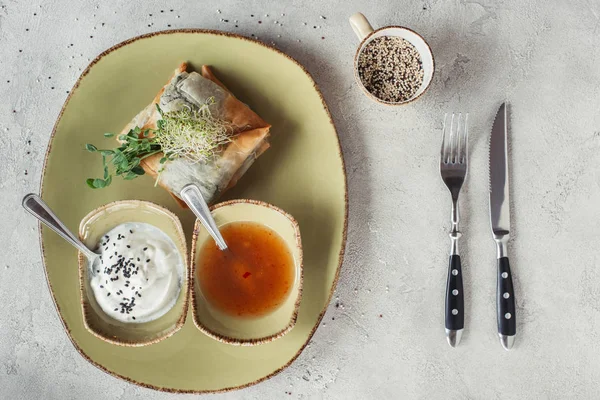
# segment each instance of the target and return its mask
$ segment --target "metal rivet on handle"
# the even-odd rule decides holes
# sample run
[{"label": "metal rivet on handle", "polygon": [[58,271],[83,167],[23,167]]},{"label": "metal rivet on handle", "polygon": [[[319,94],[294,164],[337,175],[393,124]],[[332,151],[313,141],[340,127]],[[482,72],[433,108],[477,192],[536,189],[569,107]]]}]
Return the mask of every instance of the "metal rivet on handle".
[{"label": "metal rivet on handle", "polygon": [[511,296],[510,295],[508,292],[505,292],[503,295],[504,298],[507,299]]},{"label": "metal rivet on handle", "polygon": [[508,273],[507,272],[503,272],[501,275],[503,279],[504,278],[506,279],[508,277]]},{"label": "metal rivet on handle", "polygon": [[458,271],[457,269],[453,269],[452,271],[452,275],[456,276],[458,275]]},{"label": "metal rivet on handle", "polygon": [[457,309],[453,309],[452,312],[453,315],[457,315],[458,314],[458,310]]},{"label": "metal rivet on handle", "polygon": [[452,292],[453,295],[456,296],[457,296],[459,292],[458,291],[457,289],[454,289]]},{"label": "metal rivet on handle", "polygon": [[506,313],[504,316],[506,317],[504,318],[508,320],[511,319],[512,315],[509,313]]}]

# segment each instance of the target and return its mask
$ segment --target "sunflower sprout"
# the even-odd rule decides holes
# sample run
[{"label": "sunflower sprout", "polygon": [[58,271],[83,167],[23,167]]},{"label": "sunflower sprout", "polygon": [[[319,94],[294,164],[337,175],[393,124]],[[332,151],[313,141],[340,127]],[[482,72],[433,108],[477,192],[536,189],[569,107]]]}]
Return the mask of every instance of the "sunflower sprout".
[{"label": "sunflower sprout", "polygon": [[168,159],[183,158],[194,163],[205,162],[215,157],[221,148],[232,141],[232,129],[231,124],[213,116],[210,110],[210,106],[215,101],[210,99],[207,103],[196,109],[186,106],[177,111],[165,112],[159,111],[162,119],[158,121],[158,128],[155,134],[155,139]]}]

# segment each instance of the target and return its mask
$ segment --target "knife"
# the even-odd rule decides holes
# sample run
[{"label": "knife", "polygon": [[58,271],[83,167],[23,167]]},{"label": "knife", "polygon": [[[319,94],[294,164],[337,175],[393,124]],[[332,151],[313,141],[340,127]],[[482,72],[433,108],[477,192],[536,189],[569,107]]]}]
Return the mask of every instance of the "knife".
[{"label": "knife", "polygon": [[497,314],[498,334],[502,345],[507,351],[513,347],[516,331],[516,316],[514,292],[511,272],[507,249],[510,231],[509,180],[508,170],[507,143],[507,116],[506,103],[502,103],[498,111],[492,128],[489,145],[489,188],[490,214],[492,233],[497,246]]}]

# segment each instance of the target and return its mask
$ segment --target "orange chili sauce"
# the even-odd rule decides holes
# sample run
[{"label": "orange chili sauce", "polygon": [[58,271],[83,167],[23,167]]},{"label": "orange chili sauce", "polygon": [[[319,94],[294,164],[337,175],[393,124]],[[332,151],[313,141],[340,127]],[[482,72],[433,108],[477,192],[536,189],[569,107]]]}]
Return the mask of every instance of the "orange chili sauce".
[{"label": "orange chili sauce", "polygon": [[244,317],[255,317],[267,314],[279,307],[286,299],[294,282],[294,261],[286,243],[276,232],[260,224],[249,222],[238,222],[225,225],[219,229],[229,248],[228,252],[219,250],[214,240],[207,240],[201,251],[198,264],[198,277],[201,290],[206,300],[214,307],[227,314]]}]

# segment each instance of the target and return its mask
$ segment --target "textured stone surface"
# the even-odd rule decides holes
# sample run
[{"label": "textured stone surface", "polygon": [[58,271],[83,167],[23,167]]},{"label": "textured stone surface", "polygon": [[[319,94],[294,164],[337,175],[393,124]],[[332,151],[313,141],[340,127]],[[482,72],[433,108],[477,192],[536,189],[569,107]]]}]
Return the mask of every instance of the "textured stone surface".
[{"label": "textured stone surface", "polygon": [[[600,6],[592,1],[345,1],[307,4],[259,1],[188,2],[59,0],[54,2],[0,0],[0,176],[1,220],[0,277],[0,397],[6,399],[165,399],[173,396],[140,388],[104,374],[83,360],[72,347],[57,317],[43,276],[35,221],[19,208],[22,195],[38,189],[43,158],[50,132],[68,91],[88,62],[104,49],[133,36],[161,29],[196,27],[222,29],[259,37],[294,56],[308,68],[323,91],[339,130],[347,166],[350,201],[349,235],[345,261],[335,298],[311,344],[291,367],[272,379],[245,390],[214,396],[221,399],[322,398],[348,399],[381,398],[465,399],[522,398],[595,398],[600,388],[600,290],[598,206],[600,202],[600,116],[598,109],[600,86]],[[433,86],[421,100],[401,108],[388,108],[374,104],[360,93],[353,80],[352,63],[357,41],[347,23],[348,16],[360,9],[375,25],[400,24],[418,30],[431,44],[437,65]],[[495,256],[487,214],[487,134],[497,107],[506,98],[511,104],[514,239],[511,250],[517,296],[519,335],[513,352],[504,352],[497,341],[495,315]],[[463,255],[468,326],[459,349],[451,349],[444,340],[443,309],[449,222],[449,197],[439,178],[437,156],[443,112],[454,110],[470,111],[472,145],[469,181],[463,193]]]}]

